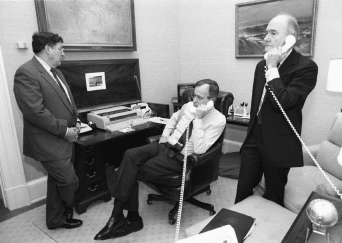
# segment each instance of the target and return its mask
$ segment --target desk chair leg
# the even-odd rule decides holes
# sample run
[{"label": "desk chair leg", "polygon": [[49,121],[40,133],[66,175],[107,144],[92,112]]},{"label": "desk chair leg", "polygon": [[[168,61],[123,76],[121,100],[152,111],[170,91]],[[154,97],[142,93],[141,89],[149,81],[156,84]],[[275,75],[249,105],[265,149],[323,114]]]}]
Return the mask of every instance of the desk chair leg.
[{"label": "desk chair leg", "polygon": [[179,206],[179,202],[176,202],[174,206],[169,213],[168,217],[169,221],[170,224],[173,225],[174,225],[176,221],[175,216],[178,211]]},{"label": "desk chair leg", "polygon": [[[216,214],[216,210],[215,212],[214,207],[212,204],[205,203],[198,200],[193,197],[204,192],[208,195],[210,195],[211,194],[210,185],[209,185],[199,191],[189,198],[184,200],[184,201],[201,208],[206,210],[209,211],[209,215],[213,215]],[[163,195],[152,194],[148,194],[147,204],[152,206],[152,201],[174,201],[169,198]],[[179,206],[179,202],[176,202],[174,206],[169,213],[168,216],[169,224],[174,225],[176,221],[175,216],[178,211]]]},{"label": "desk chair leg", "polygon": [[209,211],[209,215],[213,215],[216,214],[216,210],[215,212],[214,207],[212,204],[205,203],[198,200],[192,197],[189,198],[185,200],[183,200],[191,204],[206,210]]}]

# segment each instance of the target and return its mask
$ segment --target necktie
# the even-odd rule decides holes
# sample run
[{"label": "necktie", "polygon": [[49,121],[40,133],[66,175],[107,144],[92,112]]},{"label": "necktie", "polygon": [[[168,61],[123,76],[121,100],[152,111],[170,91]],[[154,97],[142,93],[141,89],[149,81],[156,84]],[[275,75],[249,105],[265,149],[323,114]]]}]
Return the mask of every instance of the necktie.
[{"label": "necktie", "polygon": [[54,77],[57,82],[57,83],[65,95],[68,101],[70,102],[70,101],[66,93],[66,92],[63,87],[57,76],[57,75],[56,71],[52,68],[50,70],[52,73]]},{"label": "necktie", "polygon": [[[184,147],[186,142],[186,132],[187,128],[183,133],[181,137],[180,137],[178,142],[183,145],[181,151]],[[189,134],[188,138],[190,138],[192,133],[193,125],[193,120],[192,120],[189,125]]]},{"label": "necktie", "polygon": [[[172,158],[179,154],[182,151],[186,144],[186,137],[187,129],[185,129],[185,130],[181,136],[176,144],[172,146],[173,145],[169,145],[168,149],[166,151],[166,156],[170,158]],[[192,120],[189,125],[189,133],[188,138],[190,138],[192,133],[193,127],[193,120]]]}]

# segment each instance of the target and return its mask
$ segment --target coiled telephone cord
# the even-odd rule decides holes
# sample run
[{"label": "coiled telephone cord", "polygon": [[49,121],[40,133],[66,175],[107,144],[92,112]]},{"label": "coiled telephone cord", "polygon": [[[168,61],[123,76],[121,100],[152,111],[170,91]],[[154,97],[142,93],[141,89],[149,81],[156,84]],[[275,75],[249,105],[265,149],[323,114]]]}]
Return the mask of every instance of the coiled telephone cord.
[{"label": "coiled telephone cord", "polygon": [[180,223],[182,211],[183,201],[185,184],[185,180],[187,164],[187,153],[188,143],[189,127],[187,127],[186,134],[186,139],[184,151],[183,167],[182,178],[181,188],[180,195],[178,211],[177,216],[177,221],[175,230],[175,234],[174,243],[176,243],[177,242],[179,237]]},{"label": "coiled telephone cord", "polygon": [[[279,107],[285,118],[288,122],[295,134],[300,141],[302,145],[306,150],[311,158],[319,169],[323,175],[332,187],[334,190],[340,197],[342,200],[342,195],[336,187],[329,178],[325,172],[322,168],[318,163],[303,141],[302,139],[294,127],[292,123],[285,112],[280,103],[276,97],[271,89],[269,88],[269,90],[274,99]],[[269,87],[268,84],[265,85]]]}]

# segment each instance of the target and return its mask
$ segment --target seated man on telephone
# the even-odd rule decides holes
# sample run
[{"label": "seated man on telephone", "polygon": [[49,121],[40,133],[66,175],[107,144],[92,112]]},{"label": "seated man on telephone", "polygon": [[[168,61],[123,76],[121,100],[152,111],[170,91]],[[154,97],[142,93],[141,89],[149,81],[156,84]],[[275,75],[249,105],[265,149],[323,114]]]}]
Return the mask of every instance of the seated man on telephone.
[{"label": "seated man on telephone", "polygon": [[[182,174],[184,151],[185,144],[187,147],[187,154],[195,153],[198,154],[203,154],[213,145],[220,136],[224,129],[226,124],[225,116],[214,108],[213,103],[219,92],[219,86],[215,81],[208,79],[198,81],[195,85],[194,96],[193,101],[183,105],[182,109],[173,114],[171,118],[166,125],[161,137],[159,143],[153,143],[127,150],[124,155],[123,159],[115,177],[114,193],[114,207],[111,215],[105,227],[95,236],[94,240],[103,240],[111,238],[124,236],[143,229],[143,222],[138,211],[139,204],[138,197],[138,193],[139,189],[137,180],[144,181],[152,181],[162,176],[177,173]],[[183,133],[186,134],[187,127],[189,127],[189,137],[186,145]],[[124,209],[129,210],[125,219],[123,212]]]}]

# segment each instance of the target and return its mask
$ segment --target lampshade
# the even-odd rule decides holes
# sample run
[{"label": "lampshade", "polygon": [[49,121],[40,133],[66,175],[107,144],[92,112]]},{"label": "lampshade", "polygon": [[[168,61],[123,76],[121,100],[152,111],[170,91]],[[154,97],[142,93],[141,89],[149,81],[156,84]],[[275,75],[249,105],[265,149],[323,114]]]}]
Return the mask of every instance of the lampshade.
[{"label": "lampshade", "polygon": [[338,92],[342,92],[342,59],[333,59],[331,60],[330,60],[328,73],[327,84],[326,90],[329,91]]}]

